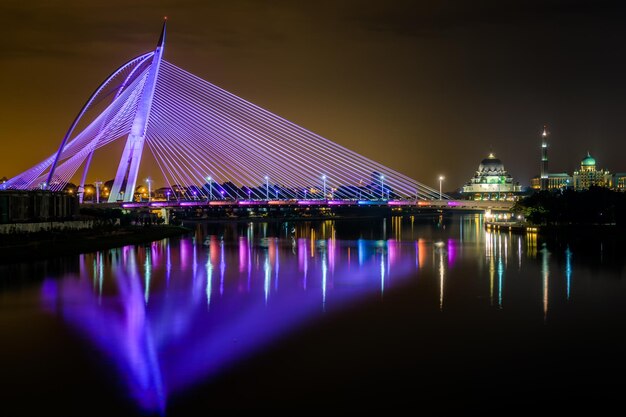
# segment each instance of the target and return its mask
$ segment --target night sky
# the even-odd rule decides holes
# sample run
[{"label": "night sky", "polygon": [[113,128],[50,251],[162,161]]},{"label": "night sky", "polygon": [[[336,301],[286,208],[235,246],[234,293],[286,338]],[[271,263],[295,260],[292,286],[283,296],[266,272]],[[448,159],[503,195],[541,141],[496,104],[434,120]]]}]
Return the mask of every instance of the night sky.
[{"label": "night sky", "polygon": [[[539,169],[541,128],[547,122],[550,132],[550,172],[573,171],[587,151],[612,172],[626,172],[624,125],[626,110],[626,7],[612,1],[311,1],[248,1],[240,0],[24,1],[2,0],[0,35],[0,146],[0,177],[16,175],[54,152],[71,121],[94,89],[119,65],[155,47],[163,16],[168,15],[167,60],[207,80],[323,136],[438,189],[437,176],[446,175],[444,189],[453,190],[466,182],[489,151],[494,151],[514,178],[526,186]],[[113,178],[119,156],[107,172],[99,165],[88,180]]]}]

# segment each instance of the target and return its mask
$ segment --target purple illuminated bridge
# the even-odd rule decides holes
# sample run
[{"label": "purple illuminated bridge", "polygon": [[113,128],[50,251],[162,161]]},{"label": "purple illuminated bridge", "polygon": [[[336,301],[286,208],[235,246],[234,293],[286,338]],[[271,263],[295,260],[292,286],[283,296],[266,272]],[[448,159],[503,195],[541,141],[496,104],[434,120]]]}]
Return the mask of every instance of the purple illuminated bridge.
[{"label": "purple illuminated bridge", "polygon": [[[230,183],[239,189],[247,189],[247,199],[265,200],[286,198],[331,200],[340,199],[370,201],[447,199],[446,195],[297,125],[216,86],[163,59],[166,36],[165,22],[155,50],[135,57],[118,68],[96,89],[75,118],[56,152],[33,167],[12,178],[0,187],[7,189],[45,189],[60,191],[73,181],[79,184],[78,192],[81,197],[93,161],[99,158],[103,161],[118,160],[115,177],[109,196],[109,202],[133,202],[143,151],[147,147],[160,171],[164,183],[171,189],[182,189],[187,194],[178,200],[211,200],[216,191],[221,198],[241,199],[231,188],[216,188],[220,184]],[[120,140],[126,142],[119,158],[112,157],[110,144]]]}]

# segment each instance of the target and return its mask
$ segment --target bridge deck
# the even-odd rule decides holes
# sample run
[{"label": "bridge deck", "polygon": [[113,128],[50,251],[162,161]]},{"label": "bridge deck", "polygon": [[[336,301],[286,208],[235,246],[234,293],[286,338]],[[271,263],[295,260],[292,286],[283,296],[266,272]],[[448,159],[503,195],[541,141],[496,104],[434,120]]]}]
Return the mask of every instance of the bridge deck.
[{"label": "bridge deck", "polygon": [[165,208],[188,207],[243,207],[288,207],[292,208],[309,206],[316,207],[357,207],[361,206],[388,207],[392,208],[409,207],[428,209],[455,210],[474,210],[478,211],[493,210],[499,211],[512,209],[514,202],[510,201],[483,201],[461,200],[419,200],[415,201],[399,200],[381,201],[359,200],[317,200],[214,200],[210,201],[202,200],[161,201],[143,202],[114,203],[117,207],[128,208]]}]

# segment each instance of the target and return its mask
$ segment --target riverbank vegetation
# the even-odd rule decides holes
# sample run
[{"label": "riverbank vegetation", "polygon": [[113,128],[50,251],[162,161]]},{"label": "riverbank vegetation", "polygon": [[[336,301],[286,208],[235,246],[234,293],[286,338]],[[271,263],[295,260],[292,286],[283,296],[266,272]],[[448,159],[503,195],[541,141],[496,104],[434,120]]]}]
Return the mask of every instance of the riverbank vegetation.
[{"label": "riverbank vegetation", "polygon": [[554,192],[544,191],[535,193],[517,202],[513,209],[516,214],[521,214],[529,222],[536,225],[545,225],[549,226],[566,225],[606,225],[626,227],[626,193],[599,187],[593,187],[585,191],[566,190],[562,192]]}]

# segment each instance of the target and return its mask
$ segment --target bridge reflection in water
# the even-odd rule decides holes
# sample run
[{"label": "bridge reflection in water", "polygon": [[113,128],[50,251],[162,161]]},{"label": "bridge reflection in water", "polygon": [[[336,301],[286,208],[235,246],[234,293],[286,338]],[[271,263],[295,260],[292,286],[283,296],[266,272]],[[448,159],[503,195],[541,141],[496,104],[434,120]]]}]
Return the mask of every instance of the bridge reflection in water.
[{"label": "bridge reflection in water", "polygon": [[[423,234],[416,230],[413,218],[376,220],[374,239],[337,240],[336,222],[283,224],[274,228],[266,223],[223,226],[202,224],[193,236],[156,242],[143,246],[130,246],[80,256],[79,270],[75,279],[46,280],[42,288],[43,303],[48,310],[60,313],[67,322],[104,352],[123,377],[129,392],[143,411],[164,412],[168,396],[182,391],[272,344],[296,328],[323,314],[342,309],[358,300],[385,295],[386,291],[409,280],[425,279],[424,267],[438,282],[438,308],[445,309],[446,275],[456,264],[468,241],[485,245],[485,257],[476,260],[489,266],[490,302],[502,306],[505,271],[508,263],[521,266],[523,237],[485,233],[479,216],[467,216],[461,221],[459,237],[437,238],[437,233]],[[544,308],[547,314],[547,292]]]}]

